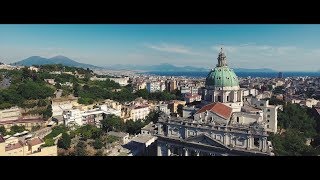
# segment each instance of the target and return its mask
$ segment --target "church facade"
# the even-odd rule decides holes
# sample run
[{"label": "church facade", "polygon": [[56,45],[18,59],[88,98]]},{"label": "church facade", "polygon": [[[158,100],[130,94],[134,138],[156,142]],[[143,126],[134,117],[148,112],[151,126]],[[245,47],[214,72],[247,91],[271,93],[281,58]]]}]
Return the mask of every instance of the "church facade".
[{"label": "church facade", "polygon": [[244,100],[243,91],[240,87],[238,79],[234,71],[227,66],[227,61],[225,53],[221,50],[218,56],[218,63],[215,68],[210,71],[206,79],[205,86],[202,91],[203,106],[193,115],[193,118],[171,117],[165,114],[161,115],[157,124],[158,130],[156,136],[158,137],[157,144],[157,152],[158,156],[219,156],[258,155],[267,156],[274,155],[271,142],[267,140],[268,132],[277,132],[277,107],[269,105],[267,100],[261,100],[254,98]]}]

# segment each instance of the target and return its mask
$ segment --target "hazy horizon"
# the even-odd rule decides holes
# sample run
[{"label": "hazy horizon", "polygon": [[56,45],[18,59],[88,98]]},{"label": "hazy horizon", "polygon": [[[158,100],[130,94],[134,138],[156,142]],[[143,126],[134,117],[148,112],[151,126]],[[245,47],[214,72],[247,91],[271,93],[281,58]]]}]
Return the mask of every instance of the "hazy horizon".
[{"label": "hazy horizon", "polygon": [[178,66],[189,66],[207,68],[211,68],[216,65],[218,52],[222,46],[228,58],[228,65],[233,68],[259,69],[264,68],[287,72],[291,71],[310,72],[319,71],[320,48],[319,43],[320,25],[97,25],[93,24],[81,25],[50,25],[0,25],[0,61],[9,64],[34,56],[49,58],[59,55],[65,56],[75,61],[100,66],[107,66],[119,64],[146,65],[156,65],[166,63]]}]

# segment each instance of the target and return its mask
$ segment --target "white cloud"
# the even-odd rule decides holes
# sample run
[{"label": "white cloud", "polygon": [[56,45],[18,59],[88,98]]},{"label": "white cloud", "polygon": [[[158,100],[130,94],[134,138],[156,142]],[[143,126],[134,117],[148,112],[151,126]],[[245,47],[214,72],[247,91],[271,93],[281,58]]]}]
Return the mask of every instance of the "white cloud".
[{"label": "white cloud", "polygon": [[147,44],[146,47],[159,51],[166,52],[182,54],[191,55],[196,55],[197,53],[191,51],[191,49],[187,47],[186,46],[173,44],[162,43],[159,45],[153,45]]},{"label": "white cloud", "polygon": [[[320,69],[316,59],[320,59],[320,49],[309,49],[301,47],[291,46],[276,46],[268,45],[246,44],[240,45],[224,45],[223,47],[228,59],[228,64],[234,67],[257,68],[271,68],[276,70],[295,71],[312,71]],[[221,46],[214,45],[210,48],[215,51],[216,53],[220,51]]]}]

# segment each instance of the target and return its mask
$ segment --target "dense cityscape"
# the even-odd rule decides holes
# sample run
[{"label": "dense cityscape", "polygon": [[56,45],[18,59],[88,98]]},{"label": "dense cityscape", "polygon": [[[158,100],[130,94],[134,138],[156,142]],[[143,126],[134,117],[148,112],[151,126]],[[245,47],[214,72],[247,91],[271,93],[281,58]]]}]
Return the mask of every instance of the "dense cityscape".
[{"label": "dense cityscape", "polygon": [[7,156],[240,156],[248,156],[319,155],[320,135],[320,77],[283,77],[283,73],[279,72],[277,78],[239,77],[228,65],[230,60],[221,47],[216,60],[212,60],[212,68],[208,73],[207,77],[169,76],[163,76],[127,71],[75,67],[58,64],[31,65],[27,66],[0,63],[0,156]]}]

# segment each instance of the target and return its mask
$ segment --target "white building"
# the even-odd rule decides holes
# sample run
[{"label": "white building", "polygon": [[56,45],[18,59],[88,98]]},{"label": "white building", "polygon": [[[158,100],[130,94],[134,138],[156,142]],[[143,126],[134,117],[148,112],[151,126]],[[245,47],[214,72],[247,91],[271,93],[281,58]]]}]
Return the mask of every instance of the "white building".
[{"label": "white building", "polygon": [[38,72],[39,70],[39,68],[32,66],[31,65],[28,69],[32,71]]},{"label": "white building", "polygon": [[137,106],[132,109],[131,110],[131,116],[130,116],[133,121],[139,120],[140,119],[142,120],[146,118],[150,112],[150,110],[149,106]]},{"label": "white building", "polygon": [[248,95],[257,96],[259,92],[258,91],[257,89],[244,89],[243,92],[243,97],[250,96]]},{"label": "white building", "polygon": [[147,82],[146,87],[146,88],[149,93],[158,92],[156,91],[161,91],[160,82]]},{"label": "white building", "polygon": [[97,126],[100,127],[100,121],[104,119],[107,115],[111,115],[112,114],[118,116],[120,116],[122,111],[109,108],[105,105],[102,105],[98,108],[86,111],[80,111],[79,109],[75,109],[71,110],[65,112],[63,116],[64,122],[66,126],[70,126],[77,125],[81,126],[87,124],[92,124]]},{"label": "white building", "polygon": [[249,99],[250,101],[251,106],[252,106],[258,109],[262,110],[262,117],[264,124],[265,122],[265,127],[268,132],[271,132],[276,133],[277,131],[277,113],[279,108],[281,108],[281,106],[269,105],[269,100],[264,100],[256,98],[255,99],[254,97]]},{"label": "white building", "polygon": [[158,106],[158,110],[165,113],[165,114],[169,115],[170,114],[170,110],[168,106],[169,105],[165,103],[163,104],[159,104]]},{"label": "white building", "polygon": [[161,82],[160,85],[160,90],[162,93],[165,89],[166,91],[166,87],[164,82]]},{"label": "white building", "polygon": [[184,98],[184,99],[186,102],[187,103],[191,103],[195,101],[201,101],[201,95],[197,94],[193,94],[187,93]]},{"label": "white building", "polygon": [[119,86],[124,86],[128,85],[129,77],[123,77],[121,78],[108,78],[111,80],[119,84],[121,85]]},{"label": "white building", "polygon": [[49,74],[60,75],[61,73],[61,71],[51,71],[53,72],[49,72]]},{"label": "white building", "polygon": [[104,81],[108,78],[99,78],[95,76],[94,76],[89,79],[92,81]]},{"label": "white building", "polygon": [[77,125],[82,126],[83,124],[83,120],[81,111],[78,109],[72,109],[74,110],[69,110],[65,112],[63,116],[64,122],[66,126],[70,126]]}]

